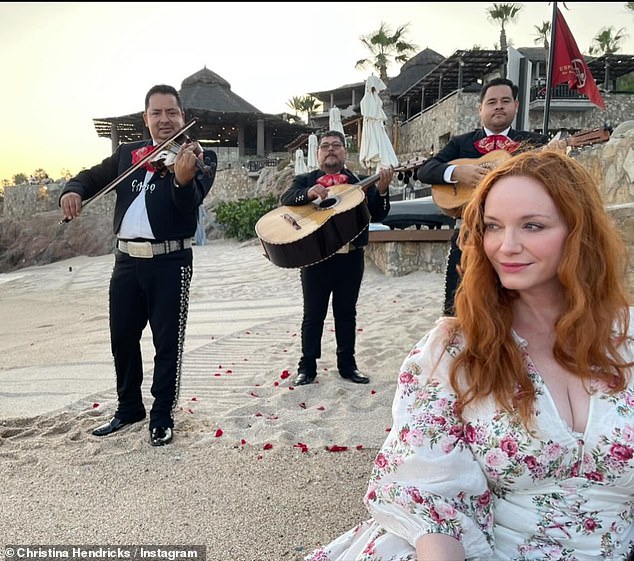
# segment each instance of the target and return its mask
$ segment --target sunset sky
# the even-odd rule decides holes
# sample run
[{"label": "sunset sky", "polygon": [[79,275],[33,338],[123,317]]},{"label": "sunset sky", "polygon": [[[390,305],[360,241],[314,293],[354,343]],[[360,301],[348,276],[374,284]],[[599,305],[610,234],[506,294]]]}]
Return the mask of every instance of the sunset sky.
[{"label": "sunset sky", "polygon": [[[2,111],[0,145],[0,179],[11,179],[17,172],[29,175],[41,167],[55,180],[65,168],[73,174],[100,161],[111,152],[110,140],[97,137],[92,119],[117,116],[142,111],[145,93],[153,84],[168,83],[179,89],[183,80],[206,66],[229,82],[233,92],[267,114],[291,111],[286,102],[292,97],[366,80],[372,70],[355,70],[354,62],[369,55],[359,40],[386,22],[392,29],[408,23],[406,38],[420,49],[430,48],[444,56],[475,46],[492,50],[499,41],[499,25],[489,22],[486,11],[493,3],[360,2],[336,3],[154,3],[0,3],[0,74],[3,78],[0,100]],[[623,28],[627,36],[620,52],[634,55],[634,15],[625,8],[625,2],[566,2],[567,9],[558,4],[582,52],[587,53],[594,36],[604,27]],[[516,23],[507,25],[507,37],[514,47],[535,47],[536,27],[551,19],[552,6],[545,2],[524,3]],[[390,77],[398,74],[399,68],[390,68]]]}]

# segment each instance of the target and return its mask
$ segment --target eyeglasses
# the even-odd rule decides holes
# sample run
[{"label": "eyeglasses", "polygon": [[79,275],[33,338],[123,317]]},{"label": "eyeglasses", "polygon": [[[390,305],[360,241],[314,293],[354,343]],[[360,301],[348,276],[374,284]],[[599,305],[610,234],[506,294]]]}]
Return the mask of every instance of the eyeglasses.
[{"label": "eyeglasses", "polygon": [[336,149],[334,150],[339,149],[343,147],[343,144],[340,142],[335,142],[331,143],[323,143],[319,145],[319,148],[322,149],[327,150],[331,148]]}]

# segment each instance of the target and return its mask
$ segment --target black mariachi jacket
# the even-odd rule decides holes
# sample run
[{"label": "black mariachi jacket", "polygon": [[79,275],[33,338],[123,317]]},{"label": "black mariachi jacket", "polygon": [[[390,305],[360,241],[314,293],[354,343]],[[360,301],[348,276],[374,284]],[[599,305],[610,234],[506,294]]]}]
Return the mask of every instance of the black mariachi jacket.
[{"label": "black mariachi jacket", "polygon": [[[295,206],[310,204],[307,194],[308,190],[317,183],[317,178],[327,174],[321,170],[313,170],[313,171],[295,176],[291,185],[287,191],[281,195],[280,201],[282,205]],[[367,187],[365,203],[370,212],[372,222],[379,222],[385,218],[389,212],[390,208],[389,195],[381,196],[377,188],[373,185]],[[354,239],[354,246],[361,247],[368,245],[368,228],[366,228]],[[339,172],[349,177],[348,184],[354,184],[367,177],[365,176],[357,176],[345,167]]]},{"label": "black mariachi jacket", "polygon": [[[205,163],[212,168],[209,178],[198,169],[192,183],[175,188],[173,172],[167,172],[163,177],[155,172],[148,186],[144,186],[146,170],[143,166],[131,174],[115,187],[116,199],[112,230],[117,234],[126,211],[138,194],[140,189],[145,189],[145,198],[149,221],[157,241],[191,238],[195,233],[197,225],[198,207],[212,187],[215,177],[217,158],[214,151],[206,150],[204,154]],[[59,198],[69,192],[77,193],[85,200],[90,198],[125,172],[132,166],[132,151],[151,143],[145,141],[121,144],[113,154],[91,168],[84,170],[68,181]]]},{"label": "black mariachi jacket", "polygon": [[[444,184],[443,175],[450,162],[456,159],[465,158],[475,159],[484,156],[475,148],[474,143],[486,137],[485,129],[479,128],[469,133],[453,136],[445,147],[432,158],[425,162],[417,171],[417,177],[421,182],[431,184]],[[539,146],[547,144],[548,138],[544,135],[527,131],[520,131],[510,128],[508,135],[510,139],[524,144],[526,148]]]}]

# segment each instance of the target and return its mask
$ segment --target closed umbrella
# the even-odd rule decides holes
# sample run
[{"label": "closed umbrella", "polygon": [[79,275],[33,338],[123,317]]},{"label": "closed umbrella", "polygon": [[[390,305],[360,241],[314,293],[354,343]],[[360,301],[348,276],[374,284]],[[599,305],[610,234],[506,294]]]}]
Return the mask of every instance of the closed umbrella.
[{"label": "closed umbrella", "polygon": [[308,143],[307,166],[309,171],[312,171],[318,168],[317,154],[318,150],[318,137],[314,133],[309,135],[308,139]]},{"label": "closed umbrella", "polygon": [[303,150],[301,148],[296,150],[295,155],[295,160],[294,171],[296,175],[309,172],[305,162]]},{"label": "closed umbrella", "polygon": [[341,115],[340,111],[338,107],[334,107],[330,109],[329,116],[329,130],[339,131],[341,134],[345,134],[344,131],[341,119]]},{"label": "closed umbrella", "polygon": [[382,106],[382,101],[379,96],[379,92],[385,89],[385,85],[379,77],[372,75],[366,80],[365,94],[360,103],[360,108],[363,119],[363,128],[359,156],[360,163],[366,168],[387,168],[398,165],[398,160],[385,128],[385,122],[387,118]]}]

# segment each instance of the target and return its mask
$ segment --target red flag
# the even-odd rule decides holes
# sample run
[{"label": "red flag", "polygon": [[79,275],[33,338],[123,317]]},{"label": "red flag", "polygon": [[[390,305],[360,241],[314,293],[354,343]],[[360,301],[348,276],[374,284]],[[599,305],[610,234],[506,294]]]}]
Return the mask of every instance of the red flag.
[{"label": "red flag", "polygon": [[605,105],[588,66],[579,50],[567,24],[558,8],[556,12],[554,50],[552,60],[552,86],[566,82],[571,90],[576,90],[580,93],[587,95],[591,102],[605,110]]}]

